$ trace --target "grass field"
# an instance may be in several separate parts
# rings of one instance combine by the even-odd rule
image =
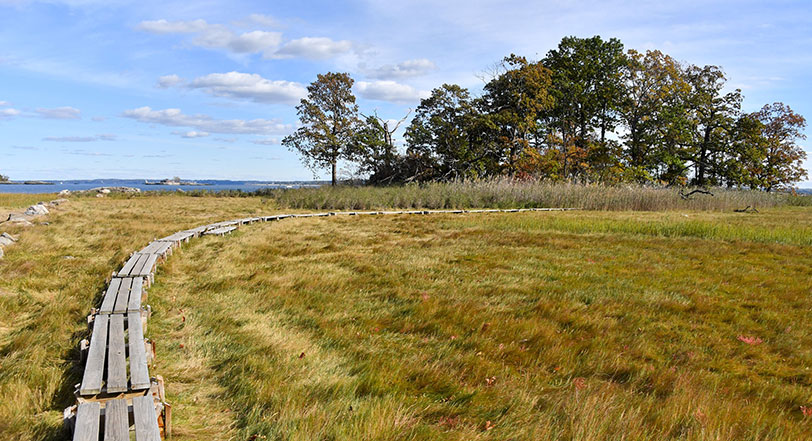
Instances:
[[[180,249],[160,268],[148,299],[154,310],[147,334],[157,341],[158,361],[151,373],[164,375],[174,416],[175,439],[363,439],[788,440],[812,439],[812,416],[804,416],[800,406],[812,406],[812,334],[808,331],[812,303],[812,207],[777,207],[746,214],[714,211],[524,213],[301,219],[247,226],[227,238],[204,237]],[[77,198],[48,217],[49,224],[15,230],[3,224],[0,229],[21,236],[0,264],[0,439],[62,439],[61,410],[72,403],[72,386],[79,381],[76,347],[83,336],[85,314],[98,300],[106,277],[134,251],[155,237],[210,221],[278,211],[274,203],[258,198],[201,198],[155,196],[126,199]],[[23,202],[0,196],[0,209]]]

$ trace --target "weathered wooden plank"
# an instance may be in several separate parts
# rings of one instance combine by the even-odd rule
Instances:
[[[138,277],[132,280],[132,284],[130,289],[128,305],[127,306],[127,312],[133,312],[140,311],[143,295],[143,278]]]
[[[121,281],[115,303],[113,309],[113,313],[126,313],[129,295],[133,279],[128,277],[121,279]]]
[[[124,277],[128,276],[131,272],[133,268],[137,263],[141,255],[137,254],[133,254],[128,260],[119,272],[118,274],[120,277]]]
[[[133,409],[135,428],[136,441],[160,441],[160,434],[153,400],[150,394],[145,396],[138,396],[133,398]]]
[[[185,231],[192,232],[198,234],[202,233],[203,232],[207,229],[207,226],[199,226]]]
[[[146,354],[143,333],[141,325],[141,317],[140,312],[128,312],[128,337],[131,389],[136,390],[148,389],[150,386],[150,379],[148,371]]]
[[[211,230],[208,231],[203,234],[205,235],[215,235],[222,236],[236,230],[236,226],[231,226],[227,227],[223,227]]]
[[[109,315],[105,314],[97,314],[94,319],[94,323],[91,338],[90,346],[80,389],[80,395],[93,395],[101,392],[101,387],[106,351]]]
[[[79,403],[76,415],[76,422],[73,437],[73,441],[98,441],[99,437],[100,419],[100,402],[83,402]]]
[[[158,248],[163,242],[152,242],[138,252],[138,254],[151,254],[156,253]]]
[[[195,232],[185,231],[181,231],[157,240],[160,241],[179,242],[187,240],[195,235]]]
[[[121,279],[117,278],[113,278],[110,283],[103,299],[100,309],[100,313],[107,314],[111,313],[114,307],[118,291],[121,283]]]
[[[124,316],[121,314],[114,314],[110,316],[109,324],[106,391],[108,393],[117,393],[127,391],[127,381],[126,360],[124,326]]]
[[[157,249],[155,253],[153,254],[159,254],[157,255],[165,256],[170,253],[172,248],[173,244],[169,242],[154,242],[158,244],[159,244]]]
[[[143,276],[144,272],[144,268],[150,256],[151,255],[140,255],[138,262],[135,265],[130,273],[133,276]]]
[[[132,272],[132,276],[142,276],[140,277],[148,276],[153,273],[155,267],[157,262],[158,256],[154,254],[149,255],[142,255],[142,261],[138,263]]]
[[[105,418],[104,441],[120,441],[129,440],[129,426],[128,407],[126,399],[116,399],[105,402]],[[94,441],[98,439],[97,437]]]

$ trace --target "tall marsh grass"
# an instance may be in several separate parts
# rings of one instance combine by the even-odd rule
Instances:
[[[361,210],[366,209],[405,208],[453,209],[476,208],[511,208],[556,207],[580,208],[589,210],[636,211],[693,210],[706,211],[730,211],[747,207],[764,208],[787,205],[812,205],[812,196],[800,196],[783,193],[767,193],[759,191],[712,189],[713,195],[695,194],[688,198],[683,198],[678,189],[648,187],[632,185],[612,186],[517,181],[505,179],[497,180],[418,184],[389,187],[359,187],[349,186],[291,189],[273,189],[257,191],[258,195],[270,197],[283,207],[305,209]]]

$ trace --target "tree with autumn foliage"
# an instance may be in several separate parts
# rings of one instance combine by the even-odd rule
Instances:
[[[297,108],[303,126],[282,143],[301,154],[310,168],[331,167],[334,186],[338,160],[355,162],[371,184],[480,178],[502,175],[558,180],[607,183],[631,182],[667,185],[722,186],[774,190],[788,188],[808,175],[802,164],[806,154],[797,142],[804,139],[805,119],[782,103],[769,104],[757,112],[742,114],[742,91],[731,90],[721,66],[682,64],[661,51],[625,51],[619,39],[566,37],[539,62],[514,54],[505,57],[486,81],[479,98],[457,84],[443,84],[422,100],[405,132],[405,153],[396,147],[392,137],[397,128],[375,114],[362,121],[351,90],[353,81],[347,74],[324,74],[308,87],[308,95]]]
[[[742,183],[752,188],[760,188],[766,191],[786,188],[808,176],[802,162],[807,158],[806,152],[796,142],[807,138],[803,132],[807,122],[804,117],[796,113],[788,106],[779,102],[764,106],[757,112],[746,115],[742,118],[737,161],[741,166]]]
[[[530,62],[524,57],[512,54],[501,61],[503,72],[488,82],[484,87],[484,94],[478,102],[478,106],[484,116],[481,120],[480,142],[491,142],[507,173],[512,174],[517,171],[516,163],[529,148],[537,149],[539,144],[531,142],[537,138],[543,113],[553,107],[555,101],[549,93],[551,82],[551,71],[538,62]]]
[[[616,159],[607,138],[617,125],[617,114],[625,93],[621,70],[627,63],[622,43],[614,38],[604,41],[599,35],[588,38],[564,37],[556,49],[548,52],[541,64],[552,71],[552,84],[550,93],[556,102],[549,114],[550,128],[557,132],[560,142],[562,169],[565,177],[575,177],[586,174],[595,166],[600,167],[611,166],[612,159]]]
[[[648,51],[644,54],[630,49],[627,54],[628,63],[623,69],[623,80],[627,90],[620,107],[619,118],[626,132],[623,136],[625,142],[624,157],[626,164],[625,174],[628,180],[640,182],[663,181],[671,183],[684,174],[684,160],[676,153],[687,136],[687,115],[685,110],[686,100],[691,88],[684,75],[682,66],[670,56],[659,51]]]
[[[282,144],[288,148],[300,153],[306,166],[315,172],[316,170],[329,167],[331,171],[331,183],[334,187],[337,183],[337,164],[339,160],[353,160],[358,153],[353,142],[361,122],[355,96],[352,92],[353,79],[346,73],[334,73],[318,74],[317,80],[309,85],[307,97],[302,99],[296,108],[302,127],[292,134],[283,139]]]

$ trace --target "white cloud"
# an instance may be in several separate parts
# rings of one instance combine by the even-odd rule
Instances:
[[[222,24],[213,24],[201,19],[190,21],[169,21],[161,20],[143,21],[135,27],[139,30],[159,35],[178,34],[192,34],[191,44],[208,49],[223,49],[238,54],[253,54],[262,53],[265,59],[305,58],[317,60],[331,58],[349,52],[353,49],[353,43],[348,40],[335,40],[325,37],[307,37],[291,40],[282,45],[282,33],[261,30],[239,33]],[[251,14],[246,20],[233,23],[237,27],[247,27],[253,25],[263,27],[278,27],[278,23],[271,17],[259,14]]]
[[[278,47],[281,42],[281,33],[276,32],[258,31],[249,32],[237,35],[223,27],[217,26],[202,33],[192,41],[193,44],[210,49],[216,49],[220,48],[227,49],[237,54],[268,52]]]
[[[261,145],[280,145],[280,140],[277,138],[266,138],[264,139],[259,139],[250,141],[254,144]]]
[[[249,54],[265,52],[269,54],[279,47],[283,36],[278,32],[259,31],[259,30],[238,34],[221,24],[209,24],[205,20],[183,21],[172,22],[162,19],[153,21],[145,21],[138,24],[137,29],[156,34],[196,34],[195,38],[191,41],[194,45],[210,49],[224,49],[237,54]]]
[[[81,111],[76,108],[68,106],[52,108],[38,108],[34,111],[42,118],[55,119],[80,119],[80,115]]]
[[[9,106],[12,104],[6,101],[0,101],[0,106]]]
[[[270,56],[270,58],[297,58],[320,59],[325,59],[348,52],[352,49],[352,42],[345,40],[336,41],[325,37],[305,37],[298,39],[292,40],[284,44],[280,49]]]
[[[383,80],[385,81],[376,81],[372,82],[360,81],[356,83],[355,88],[358,94],[365,99],[394,102],[411,102],[426,98],[431,94],[427,91],[419,91],[410,86],[395,82],[396,81]]]
[[[157,87],[162,88],[167,88],[178,85],[184,81],[182,78],[175,74],[166,75],[159,77],[157,83]]]
[[[186,33],[193,33],[202,32],[211,26],[206,21],[201,19],[190,21],[178,21],[170,22],[164,19],[159,19],[161,20],[144,21],[137,25],[136,29],[152,33],[159,34]]]
[[[179,131],[173,131],[172,134],[180,136],[184,138],[197,138],[210,136],[208,132],[192,131],[185,131],[187,132]]]
[[[8,118],[19,115],[21,111],[12,108],[9,108],[5,109],[0,109],[0,119],[7,118]]]
[[[97,139],[103,141],[114,141],[117,139],[117,135],[113,134],[99,134],[98,136],[97,134]]]
[[[67,136],[63,137],[47,137],[43,138],[43,141],[56,142],[93,142],[99,140],[94,136],[89,137],[75,136]]]
[[[256,134],[265,135],[288,131],[292,128],[275,120],[260,119],[248,120],[219,120],[207,115],[186,115],[179,109],[154,110],[147,106],[124,111],[122,116],[134,119],[141,122],[158,124],[175,127],[189,127],[201,132],[239,134]]]
[[[193,89],[200,89],[214,96],[252,100],[256,102],[269,103],[296,103],[307,94],[306,87],[299,83],[279,80],[273,81],[264,78],[257,74],[252,74],[236,72],[216,73],[197,78],[187,86]]]
[[[422,75],[436,69],[436,64],[427,59],[412,59],[393,65],[384,65],[368,71],[367,73],[369,77],[374,78],[388,80],[400,78],[412,77]]]

